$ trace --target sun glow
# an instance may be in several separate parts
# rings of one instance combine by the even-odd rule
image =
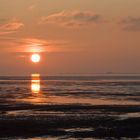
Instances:
[[[40,55],[38,54],[32,54],[31,57],[31,61],[35,63],[36,63],[40,62]]]

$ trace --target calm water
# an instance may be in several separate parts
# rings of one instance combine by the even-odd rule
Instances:
[[[140,77],[136,76],[109,76],[81,77],[41,77],[38,75],[32,75],[32,77],[0,77],[0,101],[4,104],[16,104],[20,103],[41,104],[56,104],[75,103],[90,104],[94,105],[117,104],[139,104],[140,106]]]
[[[140,76],[107,76],[71,77],[66,77],[64,76],[60,77],[56,76],[52,76],[46,77],[35,74],[30,77],[0,77],[0,107],[1,109],[0,120],[28,120],[32,119],[43,120],[50,116],[55,117],[56,121],[58,118],[63,121],[66,119],[71,119],[73,116],[73,120],[75,120],[88,117],[89,119],[91,116],[91,120],[87,120],[89,121],[93,120],[93,116],[96,117],[106,117],[111,116],[116,118],[120,120],[131,118],[140,118],[140,111],[139,113],[140,105]],[[81,125],[65,127],[65,132],[70,132],[71,135],[74,132],[88,132],[95,130],[94,126],[86,126],[82,124]],[[45,137],[43,133],[43,137],[34,137],[29,139],[51,139],[53,138]],[[68,133],[57,136],[59,137],[54,136],[53,139],[61,138]],[[110,109],[111,106],[115,106],[116,112]],[[123,111],[119,112],[118,105],[121,109],[124,107]],[[134,106],[132,110],[128,110],[133,106]],[[98,108],[98,106],[102,106],[102,108]],[[48,135],[52,137],[52,134]],[[70,135],[69,139],[72,138]],[[109,107],[109,111],[107,107]]]

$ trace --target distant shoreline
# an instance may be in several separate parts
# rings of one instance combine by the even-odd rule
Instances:
[[[78,77],[93,76],[140,76],[140,73],[95,73],[91,74],[93,73],[87,74],[82,73],[84,74],[81,73],[77,74],[72,74],[74,73],[70,74],[66,73],[67,74],[63,73],[65,74],[43,74],[37,73],[40,74],[42,76],[54,77],[55,75],[55,77],[58,76],[56,77],[63,76],[67,77],[71,76]],[[33,74],[19,75],[13,75],[9,74],[5,75],[1,74],[0,77],[28,77],[32,75]]]

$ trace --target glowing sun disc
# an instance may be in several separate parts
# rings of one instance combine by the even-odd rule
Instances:
[[[31,61],[35,63],[36,63],[40,62],[40,55],[38,54],[32,54],[31,57]]]

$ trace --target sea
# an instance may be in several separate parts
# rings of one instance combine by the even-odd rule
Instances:
[[[123,140],[140,139],[140,75],[102,75],[80,76],[43,76],[39,74],[33,74],[29,76],[0,76],[0,139],[5,140],[50,140],[65,139],[76,140],[74,139],[83,140],[97,140],[101,139],[112,140],[122,139]]]

